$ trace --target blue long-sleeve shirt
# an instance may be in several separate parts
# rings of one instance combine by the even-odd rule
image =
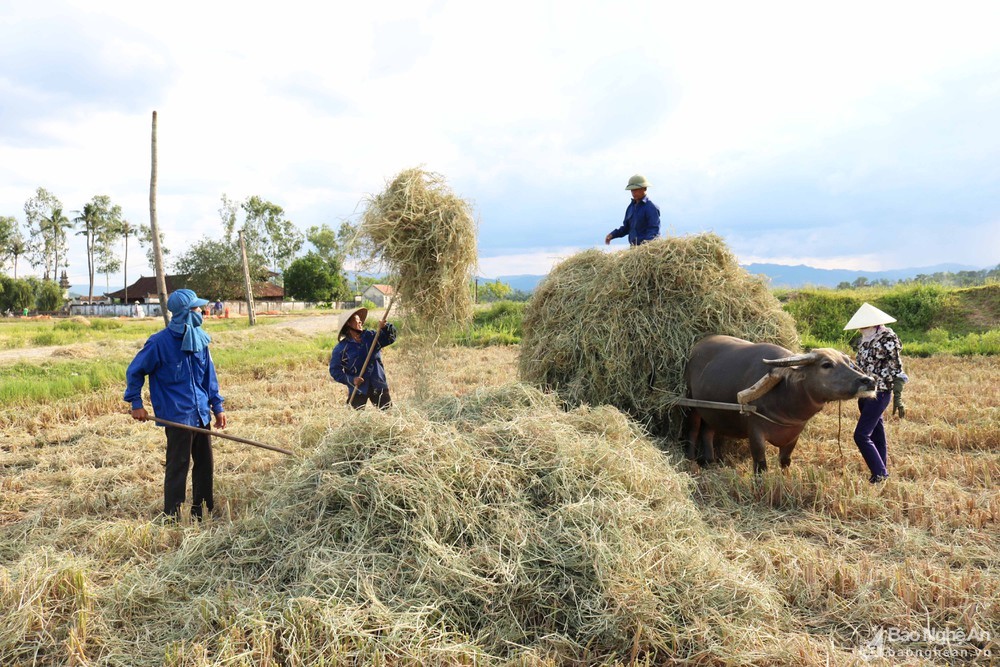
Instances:
[[[370,390],[384,390],[388,388],[385,372],[381,357],[381,348],[392,344],[396,340],[397,331],[390,322],[377,335],[375,330],[366,330],[361,333],[361,342],[356,342],[347,337],[340,341],[333,349],[330,362],[330,375],[337,381],[348,386],[348,395],[354,388],[353,382],[360,372],[375,336],[380,336],[375,351],[363,375],[364,381],[358,388],[358,395],[367,395]]]
[[[143,408],[142,391],[146,376],[149,376],[150,396],[155,416],[191,426],[201,427],[209,424],[212,414],[222,413],[224,399],[219,393],[219,387],[214,365],[207,347],[198,352],[184,352],[181,348],[183,336],[169,329],[165,329],[152,335],[130,364],[126,372],[127,385],[123,400],[130,403],[133,410]]]
[[[640,245],[659,236],[660,218],[660,210],[648,197],[644,197],[640,200],[630,202],[627,208],[622,226],[609,233],[611,238],[620,238],[627,235],[630,245]]]

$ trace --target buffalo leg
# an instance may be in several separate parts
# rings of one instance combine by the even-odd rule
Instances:
[[[754,474],[761,474],[767,470],[766,453],[766,443],[763,436],[759,433],[751,432],[749,439],[750,450],[754,463]]]
[[[780,447],[779,449],[780,457],[780,464],[782,468],[788,468],[790,465],[792,452],[797,444],[797,439],[790,443]]]
[[[726,438],[716,433],[713,441],[715,462],[720,463],[722,462],[727,442]]]
[[[715,433],[715,429],[703,421],[701,430],[702,450],[702,458],[698,461],[702,465],[709,465],[715,462],[715,451],[714,447]]]
[[[687,458],[690,460],[696,460],[700,437],[700,429],[702,421],[699,413],[695,410],[691,410],[688,414],[687,419],[687,429],[688,443]]]

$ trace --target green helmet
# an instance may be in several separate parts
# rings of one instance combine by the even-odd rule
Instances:
[[[650,187],[644,176],[640,174],[635,174],[630,178],[626,187],[627,190],[644,189]]]

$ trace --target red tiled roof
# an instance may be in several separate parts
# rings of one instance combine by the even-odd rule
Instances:
[[[126,289],[130,300],[134,298],[148,298],[157,296],[157,289],[155,276],[147,277],[141,277]],[[188,278],[188,274],[172,275],[165,276],[165,286],[168,294],[176,290],[184,287]],[[111,299],[121,299],[125,298],[126,288],[115,292],[104,294]]]
[[[393,295],[394,291],[393,287],[389,285],[381,284],[372,284],[371,287],[375,288],[387,296]]]
[[[272,299],[281,300],[284,296],[284,290],[283,288],[268,282],[256,283],[253,286],[254,297],[258,299]]]
[[[157,298],[156,277],[141,277],[127,288],[129,300]],[[254,298],[268,300],[282,300],[284,296],[284,289],[269,282],[263,282],[253,284]],[[185,288],[189,274],[179,274],[173,276],[169,275],[165,276],[166,290],[168,294],[175,290]],[[127,290],[123,289],[104,295],[112,299],[123,299]]]

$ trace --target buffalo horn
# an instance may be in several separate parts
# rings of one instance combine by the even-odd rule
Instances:
[[[737,400],[739,404],[746,404],[763,396],[781,381],[781,376],[772,373],[769,373],[758,380],[755,384],[748,388],[741,391],[737,394]]]
[[[813,352],[811,352],[773,360],[763,359],[764,363],[772,366],[781,367],[797,366],[808,365],[816,362],[821,356]]]

